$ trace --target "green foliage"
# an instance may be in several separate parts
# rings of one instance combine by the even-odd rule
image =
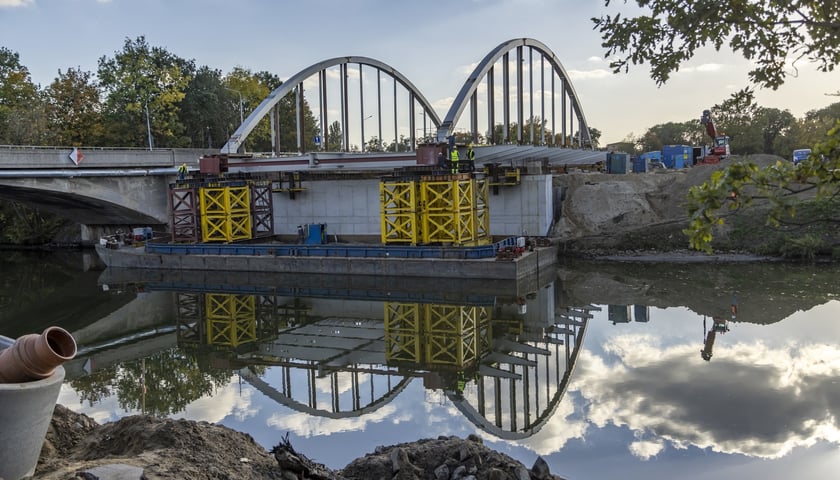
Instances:
[[[815,235],[807,234],[800,237],[787,239],[781,248],[781,253],[784,257],[789,258],[802,259],[810,261],[814,261],[817,255],[820,251],[825,250],[827,246],[825,241]]]
[[[705,184],[691,188],[688,195],[688,209],[690,217],[690,225],[685,231],[693,248],[710,252],[714,228],[724,224],[725,211],[736,211],[749,206],[759,199],[768,204],[767,224],[778,226],[793,219],[805,194],[813,195],[816,200],[836,199],[840,193],[840,119],[827,134],[823,141],[815,145],[810,158],[796,165],[786,161],[779,161],[772,165],[761,169],[753,162],[734,162],[723,169],[715,172]],[[833,223],[840,220],[840,216],[835,209],[824,214],[820,221]]]
[[[151,127],[152,146],[163,147],[179,147],[189,142],[183,135],[185,129],[178,116],[181,102],[185,96],[185,90],[195,70],[194,63],[177,57],[161,47],[151,47],[142,35],[133,40],[127,38],[121,51],[115,52],[113,58],[101,57],[98,63],[98,78],[106,96],[105,113],[109,126],[106,140],[110,145],[144,147],[148,145],[147,123]]]
[[[50,133],[50,143],[58,145],[97,145],[104,133],[104,125],[102,119],[102,107],[99,90],[92,77],[91,72],[70,68],[64,74],[59,70],[57,78],[49,85],[44,94],[46,105],[46,112]]]
[[[637,142],[643,152],[661,150],[664,145],[698,145],[702,143],[701,132],[701,127],[698,120],[690,120],[685,122],[669,122],[651,127]]]
[[[0,207],[0,243],[23,245],[43,245],[49,243],[56,235],[59,230],[66,225],[67,221],[59,217],[27,206],[17,202],[1,202]]]
[[[11,51],[4,47],[0,47],[0,144],[9,144],[36,145],[45,139],[46,127],[43,106],[40,93],[36,85],[32,83],[30,74],[27,68],[20,63],[19,54]]]
[[[75,379],[71,383],[74,389],[79,393],[81,400],[95,403],[110,395],[116,394],[121,409],[141,411],[146,414],[165,416],[183,411],[190,403],[205,396],[211,395],[230,380],[230,372],[218,370],[205,373],[199,367],[197,358],[178,349],[170,349],[141,360],[131,361],[97,371],[92,375]]]
[[[840,61],[840,43],[837,32],[840,27],[840,10],[822,0],[751,2],[739,0],[685,2],[678,0],[636,0],[642,14],[635,17],[625,17],[618,13],[591,19],[602,36],[602,45],[606,50],[606,58],[617,58],[610,64],[615,72],[627,71],[631,64],[650,64],[651,77],[659,84],[664,84],[683,62],[690,60],[699,48],[708,45],[720,50],[725,44],[756,65],[748,74],[752,82],[762,87],[777,88],[783,83],[790,71],[786,66],[788,59],[804,59],[816,63],[820,71],[831,71]],[[605,5],[609,7],[611,0],[605,0]]]

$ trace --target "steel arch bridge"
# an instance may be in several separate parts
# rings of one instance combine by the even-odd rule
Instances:
[[[295,126],[298,153],[305,153],[310,144],[303,126],[307,105],[317,104],[320,142],[314,142],[320,149],[330,139],[335,143],[340,135],[340,151],[365,150],[367,144],[378,138],[378,151],[388,150],[383,144],[386,133],[383,120],[389,120],[387,135],[396,151],[414,150],[418,142],[416,125],[418,110],[423,116],[423,142],[448,143],[457,133],[460,141],[490,145],[505,144],[592,148],[590,133],[579,97],[558,57],[542,42],[527,37],[502,42],[483,58],[468,77],[442,121],[422,92],[402,73],[385,63],[371,58],[358,56],[337,57],[316,63],[295,74],[267,96],[247,117],[222,147],[221,153],[236,153],[250,134],[268,115],[274,155],[280,155],[277,139],[280,130],[278,110],[281,100],[290,94],[295,96]],[[376,136],[365,135],[365,122],[375,116],[377,120]],[[383,94],[383,74],[392,80],[392,94]],[[351,131],[359,134],[360,148],[351,143]],[[468,127],[460,128],[464,112],[468,112]],[[334,97],[338,99],[337,109],[327,100]],[[307,99],[306,94],[313,89],[315,98]],[[375,83],[365,73],[375,72]],[[330,130],[336,121],[339,127],[337,131]],[[329,119],[338,118],[331,126]],[[480,109],[486,113],[482,119]],[[497,123],[497,111],[501,121]]]

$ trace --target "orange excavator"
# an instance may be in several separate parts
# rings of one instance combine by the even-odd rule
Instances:
[[[707,133],[712,140],[712,145],[707,154],[705,154],[699,163],[706,164],[714,164],[718,163],[725,158],[730,155],[729,137],[725,135],[719,135],[718,133],[710,110],[704,110],[700,119],[701,124],[705,126]]]
[[[707,361],[711,360],[713,353],[713,348],[716,337],[718,333],[722,334],[729,331],[728,320],[722,317],[712,317],[713,322],[711,328],[707,330],[706,317],[704,317],[704,347],[700,352],[703,359]],[[730,308],[731,319],[734,320],[737,315],[737,302],[734,296]]]

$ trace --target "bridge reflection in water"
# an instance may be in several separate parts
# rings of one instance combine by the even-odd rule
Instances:
[[[143,291],[171,291],[176,310],[176,335],[179,348],[209,356],[213,366],[236,371],[244,381],[281,405],[311,415],[330,418],[358,417],[375,411],[396,398],[414,378],[421,378],[426,389],[449,399],[463,415],[480,428],[504,440],[530,437],[550,419],[566,391],[583,339],[592,306],[555,307],[554,270],[535,278],[514,283],[454,282],[439,279],[335,278],[315,276],[237,280],[214,275],[197,279],[184,277],[190,273],[148,272],[159,277],[142,281]]]

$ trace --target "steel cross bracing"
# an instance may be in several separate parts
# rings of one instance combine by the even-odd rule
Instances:
[[[383,104],[393,104],[393,136],[394,148],[403,141],[401,131],[412,150],[417,146],[416,123],[422,113],[424,140],[447,144],[456,133],[462,113],[468,112],[468,133],[460,138],[468,137],[472,143],[480,144],[479,119],[479,104],[483,103],[486,109],[484,145],[520,145],[592,148],[589,129],[579,97],[558,57],[542,42],[527,37],[503,42],[488,53],[468,77],[442,121],[430,103],[416,86],[396,69],[381,61],[361,56],[336,57],[313,64],[291,77],[266,97],[245,119],[221,149],[222,154],[237,153],[248,136],[265,116],[270,116],[274,155],[281,155],[274,140],[280,129],[274,110],[286,95],[295,94],[295,117],[298,153],[304,154],[312,139],[304,139],[304,82],[317,83],[318,135],[326,143],[330,124],[328,111],[339,110],[338,120],[341,130],[340,151],[350,151],[357,147],[353,142],[358,141],[363,153],[370,138],[365,136],[366,120],[375,118],[380,150],[383,142],[383,115],[387,117],[391,112],[383,112]],[[371,69],[375,70],[375,109],[366,108],[364,80]],[[338,108],[328,108],[328,77],[334,74],[338,66]],[[497,119],[497,83],[502,83],[501,119]],[[382,73],[392,78],[393,90],[382,88]],[[359,91],[355,94],[348,83],[348,77],[358,77]],[[351,128],[360,131],[360,139],[350,138]],[[402,86],[407,102],[401,102],[398,86]],[[501,126],[501,137],[496,136],[496,126]],[[539,108],[535,110],[534,99],[539,99]],[[495,70],[498,63],[501,67],[501,75]],[[434,130],[434,135],[427,127],[429,123]],[[487,95],[479,99],[481,90]],[[515,124],[516,132],[508,131]],[[408,126],[399,123],[406,119]],[[359,103],[351,104],[351,97]]]

